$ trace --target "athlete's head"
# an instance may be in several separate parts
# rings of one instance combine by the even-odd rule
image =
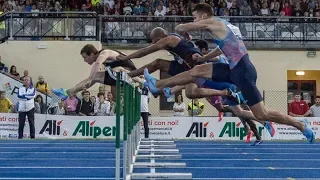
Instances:
[[[207,41],[203,40],[197,40],[195,43],[196,46],[201,50],[202,54],[207,54],[208,53],[209,47]]]
[[[320,96],[316,96],[314,102],[315,100],[315,103],[318,107],[320,104]]]
[[[194,8],[192,13],[194,21],[195,22],[206,19],[210,18],[215,15],[214,14],[212,7],[209,4],[205,3],[199,3],[197,4],[196,4]]]
[[[157,27],[155,28],[151,31],[150,36],[151,39],[153,44],[160,40],[161,39],[167,36],[167,31],[160,27]]]
[[[82,48],[80,53],[83,58],[85,62],[91,65],[92,64],[96,61],[97,57],[97,56],[99,52],[92,44],[88,44],[86,45]]]

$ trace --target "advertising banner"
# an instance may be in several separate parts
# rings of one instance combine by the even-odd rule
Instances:
[[[163,139],[187,139],[210,140],[244,140],[247,134],[243,125],[239,119],[234,117],[225,117],[219,122],[217,117],[150,117],[149,120],[150,138]],[[63,139],[114,139],[116,132],[116,120],[115,116],[69,116],[53,115],[35,114],[35,120],[36,138]],[[275,133],[274,137],[271,137],[262,124],[256,123],[258,132],[264,140],[301,140],[305,139],[301,132],[293,127],[274,123]],[[17,138],[19,125],[17,113],[0,113],[0,138]],[[308,121],[315,134],[317,139],[319,139],[320,118],[308,118]],[[24,137],[29,137],[29,126],[27,121],[24,128]],[[141,120],[141,130],[140,128],[141,138],[144,134],[144,130],[143,123]],[[123,126],[123,118],[121,118],[121,122],[120,133],[122,138]]]

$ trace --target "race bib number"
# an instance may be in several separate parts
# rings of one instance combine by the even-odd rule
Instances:
[[[231,24],[227,24],[228,27],[235,36],[240,40],[242,40],[242,35],[240,29],[238,27]]]

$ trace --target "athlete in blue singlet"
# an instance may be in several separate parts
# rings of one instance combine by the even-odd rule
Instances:
[[[153,43],[149,46],[141,49],[129,55],[125,56],[120,56],[116,59],[124,61],[124,60],[140,58],[157,51],[162,50],[166,50],[174,56],[175,60],[171,61],[162,59],[158,59],[136,70],[130,72],[128,75],[132,77],[142,75],[145,68],[151,73],[160,70],[164,72],[168,72],[172,76],[176,75],[189,70],[193,68],[196,64],[202,64],[202,62],[196,62],[193,57],[202,56],[200,49],[191,41],[187,33],[184,37],[177,34],[170,34],[162,28],[158,27],[153,29],[150,35],[152,42]],[[227,96],[234,101],[241,102],[237,94],[233,92],[229,87],[224,90],[204,89],[201,93],[212,95]],[[198,86],[193,83],[188,83],[185,88],[186,90],[186,96],[189,98],[196,98],[199,96],[197,91],[192,90]],[[152,93],[156,96],[163,91],[160,90]]]
[[[220,112],[230,111],[237,116],[238,116],[241,121],[246,128],[248,135],[251,135],[250,128],[256,137],[256,141],[252,145],[256,146],[262,143],[262,139],[258,133],[255,123],[252,122],[252,120],[245,118],[241,118],[241,114],[243,108],[238,103],[229,100],[222,96],[211,96],[209,97],[205,97],[208,102]],[[231,89],[235,90],[236,86],[232,84],[225,82],[215,82],[202,78],[197,78],[196,83],[198,85],[198,89],[195,90],[201,92],[202,88],[207,88],[220,90],[231,87]],[[195,43],[204,56],[205,55],[215,50],[209,48],[207,41],[203,40],[199,40],[195,42]],[[228,66],[228,59],[223,55],[219,56],[204,62],[209,63],[221,63]],[[273,138],[275,133],[275,129],[273,127],[272,123],[268,122],[269,121],[263,122],[259,121],[266,129]],[[176,88],[171,89],[169,88],[164,88],[164,93],[167,98],[171,96],[171,92],[173,94],[181,90],[182,89]],[[228,106],[224,106],[225,102]]]
[[[257,75],[256,69],[249,59],[248,53],[242,38],[239,28],[219,18],[214,17],[214,15],[211,5],[204,3],[200,3],[195,6],[193,12],[194,22],[176,26],[175,30],[181,34],[191,31],[202,30],[207,30],[214,39],[221,51],[229,60],[229,69],[224,69],[224,74],[218,74],[219,79],[216,79],[216,71],[221,72],[220,67],[217,67],[215,63],[199,65],[188,72],[185,72],[171,78],[158,81],[151,76],[149,74],[147,69],[145,69],[145,76],[151,92],[153,92],[166,87],[172,87],[178,85],[182,85],[194,82],[195,77],[201,77],[211,79],[214,81],[230,82],[236,85],[242,93],[245,99],[247,99],[247,103],[255,117],[247,117],[245,118],[264,121],[267,120],[281,124],[292,126],[300,130],[310,143],[315,143],[315,136],[306,119],[304,121],[300,121],[288,115],[272,110],[266,109],[262,101],[262,97],[256,85]],[[218,56],[214,51],[203,57],[199,55],[196,59],[199,61],[209,59]]]

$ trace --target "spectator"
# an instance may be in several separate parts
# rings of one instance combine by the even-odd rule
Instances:
[[[14,106],[12,102],[11,103],[10,99],[6,98],[6,92],[4,91],[0,91],[0,113],[9,113],[11,111],[13,114],[14,110]]]
[[[20,75],[17,71],[16,66],[11,66],[9,73],[9,74],[11,77],[16,79],[20,79]]]
[[[81,116],[93,116],[94,114],[94,105],[91,100],[90,97],[90,92],[88,91],[83,91],[82,93],[82,97],[83,97],[78,104],[77,109],[77,114],[79,114]]]
[[[91,100],[94,105],[97,101],[96,99],[98,99],[94,96],[91,96]],[[104,93],[102,93],[103,95],[104,97]],[[97,97],[99,98],[98,95]],[[99,93],[98,92],[98,94],[99,94]]]
[[[47,112],[47,106],[43,101],[43,97],[41,95],[37,95],[35,99],[35,113],[42,114],[46,114]]]
[[[197,98],[192,101],[194,102],[189,103],[188,108],[188,115],[191,116],[202,116],[204,109],[204,103],[200,102],[199,101]]]
[[[133,11],[134,15],[142,15],[144,12],[144,7],[142,6],[141,5],[140,1],[136,1],[136,3],[134,7],[133,6]]]
[[[266,3],[262,4],[261,13],[262,16],[270,16],[271,15],[270,10],[268,7],[268,5],[269,4]]]
[[[116,115],[115,114],[116,103],[113,101],[113,96],[111,92],[108,92],[107,97],[107,98],[110,103],[110,108],[109,113],[110,111],[110,116]]]
[[[186,106],[184,102],[183,103],[183,99],[182,95],[178,95],[176,98],[176,101],[173,106],[174,116],[184,116],[185,106]]]
[[[294,16],[298,16],[296,17],[302,16],[303,12],[302,11],[300,8],[300,4],[301,3],[297,2],[295,8],[294,7],[293,11],[292,15]]]
[[[233,1],[232,6],[230,8],[229,13],[230,11],[230,16],[239,16],[239,10],[237,6],[236,5],[236,1]]]
[[[249,6],[247,1],[244,1],[243,5],[240,7],[240,15],[245,16],[252,16],[252,11],[250,6]]]
[[[72,95],[68,97],[64,102],[64,107],[66,115],[73,115],[73,116],[77,115],[76,111],[79,101],[75,95]]]
[[[306,117],[310,115],[311,113],[308,104],[303,100],[301,100],[301,98],[300,94],[296,94],[295,96],[295,100],[294,101],[290,103],[289,108],[289,115],[295,117]]]
[[[287,1],[284,5],[284,8],[283,6],[282,10],[285,14],[285,16],[292,16],[292,9],[288,2]]]
[[[320,117],[320,96],[316,96],[314,102],[316,103],[310,107],[311,113],[312,116],[315,117]]]
[[[104,94],[105,93],[98,93],[98,99],[95,104],[94,109],[94,114],[97,116],[105,116],[109,115],[110,107],[110,103],[109,101],[105,101]]]
[[[100,15],[104,14],[104,8],[102,4],[98,3],[94,6],[94,11],[98,13],[96,14],[102,14]]]
[[[159,6],[158,4],[157,9],[154,14],[156,16],[165,16],[166,12],[164,11],[160,5]]]
[[[131,15],[132,13],[132,9],[130,5],[130,4],[125,1],[124,3],[123,14],[126,15]]]
[[[24,70],[24,76],[23,76],[19,79],[22,81],[25,79],[23,78],[27,76],[29,77],[29,73],[28,70]],[[30,76],[31,83],[33,86],[32,78]]]
[[[148,124],[149,110],[148,106],[150,98],[149,90],[146,86],[142,88],[142,86],[140,86],[141,90],[141,99],[140,108],[141,116],[143,120],[144,132],[145,138],[149,138],[149,129]],[[143,75],[142,77],[141,75],[140,78],[144,79]]]
[[[43,76],[39,76],[38,81],[36,84],[35,88],[39,91],[45,94],[46,94],[50,95],[51,91],[47,82],[45,82]]]
[[[260,16],[261,13],[260,8],[260,7],[256,1],[254,1],[253,4],[252,9],[251,7],[252,11],[252,15],[255,16]]]
[[[33,139],[35,138],[35,134],[34,115],[35,112],[34,101],[36,89],[31,85],[30,78],[25,76],[24,81],[24,86],[20,88],[19,88],[18,92],[19,106],[18,104],[19,117],[19,121],[18,138],[21,139],[23,138],[23,134],[25,123],[26,117],[27,115],[28,119],[30,130],[30,138]]]
[[[0,71],[4,71],[5,66],[6,65],[1,62],[1,55],[0,57]]]
[[[64,105],[64,101],[62,98],[59,103],[58,101],[58,105],[54,108],[53,114],[56,115],[64,115],[65,113]]]
[[[104,4],[105,6],[107,3],[112,10],[115,4],[114,0],[104,0]]]

